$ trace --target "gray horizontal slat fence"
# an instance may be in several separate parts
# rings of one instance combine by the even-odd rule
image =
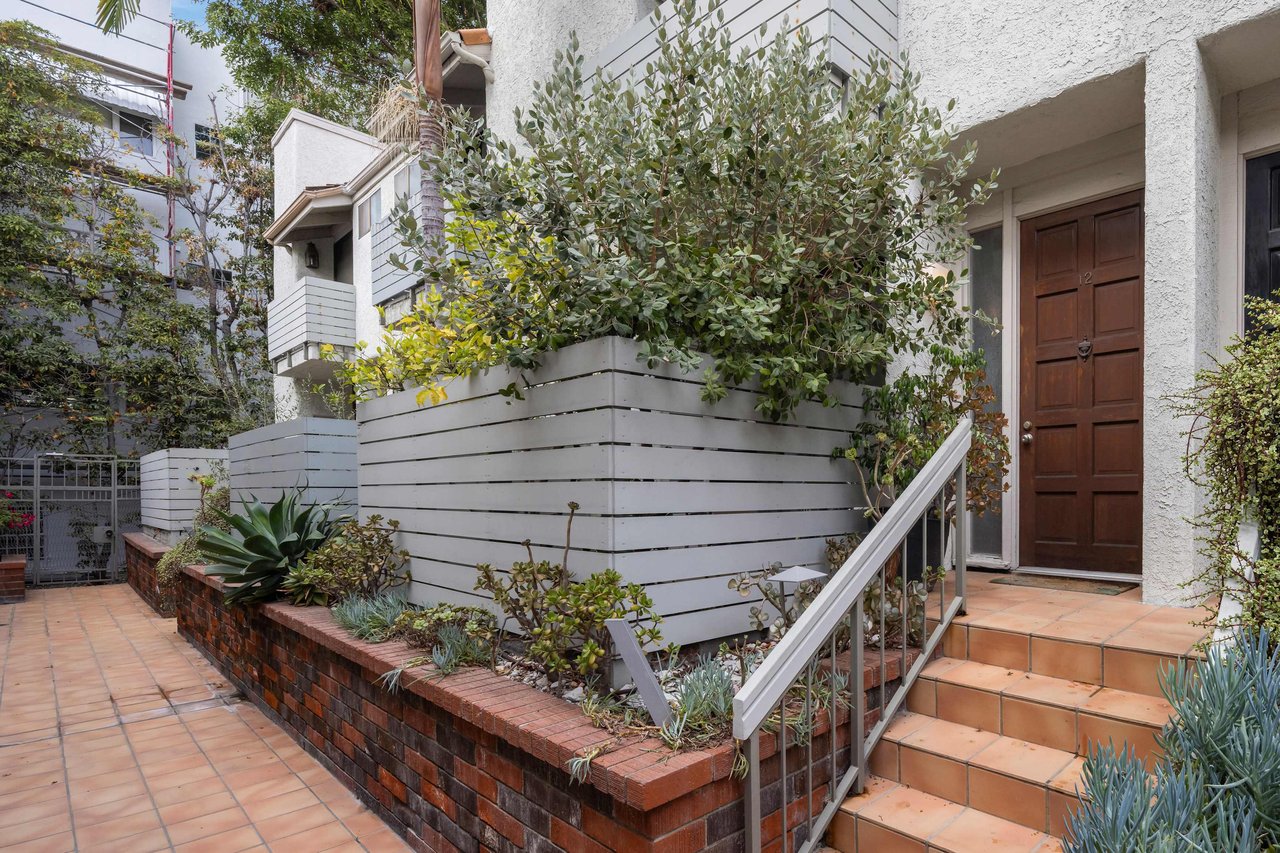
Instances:
[[[548,354],[538,370],[521,374],[502,368],[449,383],[447,402],[420,408],[412,391],[372,400],[358,406],[360,513],[400,520],[402,545],[410,552],[415,600],[477,604],[474,565],[485,561],[501,569],[526,556],[522,541],[528,538],[538,559],[560,560],[569,500],[578,502],[569,567],[579,577],[610,566],[648,588],[664,621],[664,638],[684,645],[747,631],[750,602],[726,586],[731,576],[773,564],[823,566],[826,540],[861,528],[852,463],[831,456],[861,416],[861,388],[838,386],[839,404],[830,408],[807,402],[788,423],[770,423],[756,411],[757,394],[750,387],[732,388],[724,401],[709,406],[700,399],[702,369],[686,374],[665,363],[652,368],[638,360],[638,343],[609,337]],[[498,394],[514,381],[522,390],[523,400]]]
[[[771,40],[784,26],[788,32],[804,28],[818,49],[826,38],[827,58],[831,65],[845,74],[868,68],[872,55],[899,59],[897,0],[725,0],[721,8],[724,15],[723,27],[728,30],[735,49],[753,49]],[[616,38],[597,55],[589,73],[603,73],[613,77],[638,77],[646,74],[646,65],[655,59],[658,49],[657,28],[650,14]],[[657,12],[666,26],[673,28],[671,4],[663,3]],[[766,29],[763,38],[759,35],[762,26]]]
[[[255,497],[267,504],[277,500],[286,490],[298,485],[305,487],[308,503],[344,502],[354,507],[358,502],[356,464],[356,422],[351,420],[307,417],[277,423],[232,436],[227,444],[232,502],[243,505]]]
[[[139,461],[140,524],[162,534],[174,534],[189,531],[200,502],[200,485],[188,479],[191,474],[208,475],[218,462],[225,466],[228,460],[228,451],[222,448],[170,448],[143,455]]]

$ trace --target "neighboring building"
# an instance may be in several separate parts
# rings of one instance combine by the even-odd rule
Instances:
[[[1280,155],[1280,1],[1113,4],[1091,0],[1066,6],[1041,0],[982,6],[970,0],[839,0],[799,5],[783,0],[729,0],[726,24],[739,40],[752,38],[761,25],[803,24],[826,40],[834,83],[874,55],[909,56],[927,97],[941,106],[954,97],[960,138],[978,143],[976,175],[1000,167],[999,193],[970,219],[976,243],[965,291],[972,302],[1003,322],[1002,333],[976,332],[1010,429],[1014,460],[1002,513],[975,521],[971,539],[974,562],[1007,569],[1142,580],[1147,601],[1183,604],[1200,563],[1192,524],[1203,497],[1182,471],[1185,423],[1168,411],[1165,396],[1185,389],[1243,324],[1243,296],[1276,294]],[[397,245],[387,215],[397,195],[416,193],[416,162],[403,148],[295,111],[277,135],[277,274],[271,346],[283,398],[327,374],[318,354],[322,342],[348,348],[380,337],[378,306],[393,318],[409,304],[416,283],[387,262]],[[650,3],[635,0],[593,4],[589,15],[576,3],[525,4],[491,1],[487,30],[445,36],[446,101],[471,105],[501,137],[513,136],[512,109],[528,101],[573,28],[595,66],[620,74],[643,68],[655,45]]]
[[[174,132],[189,146],[182,158],[189,163],[197,161],[214,120],[214,106],[223,120],[245,103],[219,51],[197,46],[174,25],[171,0],[142,0],[138,14],[117,34],[104,34],[96,25],[96,3],[85,0],[17,0],[8,8],[6,17],[20,17],[49,32],[62,50],[98,66],[106,83],[100,102],[104,121],[120,138],[120,163],[144,174],[165,175],[168,167],[166,146],[157,138],[157,131],[164,127],[171,107]],[[160,190],[134,189],[140,207],[154,218],[160,272],[168,277],[182,277],[183,251],[168,238],[193,225],[189,214],[170,202],[168,195]]]

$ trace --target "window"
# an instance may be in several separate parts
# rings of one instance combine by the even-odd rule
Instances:
[[[1000,411],[1003,404],[1003,344],[999,326],[1003,321],[1003,227],[997,226],[973,234],[974,244],[970,258],[970,302],[973,308],[995,321],[996,327],[975,321],[973,331],[973,347],[983,354],[987,382],[994,391],[995,399],[988,405],[992,411]],[[989,511],[980,516],[972,518],[970,551],[975,554],[1003,555],[1003,542],[1001,512]]]
[[[153,151],[153,120],[148,117],[121,111],[118,115],[118,127],[117,132],[122,143],[135,151],[144,155],[151,155]]]
[[[372,226],[378,223],[381,219],[381,196],[379,189],[357,206],[357,237],[363,237],[368,234]]]
[[[1245,239],[1244,290],[1247,297],[1280,300],[1280,152],[1247,160],[1245,168]],[[1246,331],[1250,330],[1252,321],[1246,316]]]
[[[358,225],[357,232],[357,236],[362,238],[367,235],[370,229],[370,199],[367,199],[358,205],[357,212]]]
[[[409,166],[406,165],[394,175],[394,194],[397,199],[407,198],[409,194],[410,174]]]
[[[183,289],[190,289],[198,282],[204,281],[205,269],[201,264],[186,262],[180,266],[176,282],[177,286]],[[209,268],[208,272],[209,280],[215,289],[222,290],[229,288],[234,279],[233,273],[229,270],[222,268]]]
[[[201,161],[211,158],[216,152],[216,140],[213,130],[207,126],[197,123],[194,130],[195,155]]]

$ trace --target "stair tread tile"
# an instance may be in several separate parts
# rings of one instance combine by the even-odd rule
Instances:
[[[1025,672],[973,661],[966,661],[943,672],[938,675],[938,681],[1000,694],[1006,688],[1021,679]]]
[[[1039,785],[1045,785],[1059,774],[1076,758],[1075,754],[1006,736],[999,738],[969,760],[969,764]]]
[[[1049,787],[1060,792],[1074,795],[1084,788],[1082,776],[1085,759],[1081,757],[1077,757],[1070,762],[1049,781]]]
[[[951,853],[970,853],[977,850],[990,851],[1036,851],[1049,838],[1046,834],[969,807],[929,839],[929,848]]]
[[[1109,648],[1118,648],[1161,655],[1178,656],[1186,656],[1207,634],[1207,629],[1193,625],[1174,626],[1170,625],[1145,625],[1140,620],[1131,627],[1116,633],[1102,644]]]
[[[1042,704],[1047,704],[1065,708],[1077,708],[1102,688],[1097,685],[1084,682],[1072,681],[1028,672],[1020,679],[1011,683],[1005,690],[1004,695],[1025,699]]]
[[[886,793],[900,787],[897,782],[873,775],[869,777],[863,792],[849,797],[841,804],[841,811],[851,814],[858,814],[872,802]]]
[[[882,735],[885,740],[893,742],[899,742],[920,728],[928,724],[935,719],[933,716],[909,711],[901,711],[890,722]]]
[[[1172,707],[1162,697],[1143,692],[1136,692],[1034,673],[1017,671],[973,661],[965,661],[941,671],[937,680],[949,683],[1059,707],[1073,708],[1093,715],[1158,727],[1162,726],[1173,713]]]
[[[1108,639],[1125,630],[1126,625],[1112,620],[1103,620],[1089,621],[1078,619],[1060,619],[1032,631],[1033,636],[1100,645]]]
[[[1005,610],[986,614],[968,621],[969,626],[1017,633],[1028,634],[1055,620],[1055,617],[1018,613]]]
[[[848,800],[842,808],[848,811],[854,811],[860,819],[868,820],[899,832],[911,838],[927,840],[966,810],[963,806],[903,785],[894,785],[851,809]]]
[[[998,734],[973,728],[969,726],[940,719],[933,719],[924,725],[917,728],[901,740],[902,745],[960,761],[965,762],[1001,738]]]
[[[1173,715],[1173,707],[1163,698],[1145,694],[1135,693],[1109,688],[1101,688],[1078,707],[1081,712],[1132,722],[1140,722],[1156,727],[1162,727]]]
[[[941,657],[935,659],[927,664],[921,672],[921,677],[925,678],[936,679],[943,673],[965,662],[960,659],[948,657]]]

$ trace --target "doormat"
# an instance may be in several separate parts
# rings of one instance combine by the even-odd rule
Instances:
[[[992,579],[991,583],[1017,586],[1042,588],[1102,595],[1117,595],[1138,587],[1138,583],[1104,581],[1074,578],[1020,574],[1013,574]]]

